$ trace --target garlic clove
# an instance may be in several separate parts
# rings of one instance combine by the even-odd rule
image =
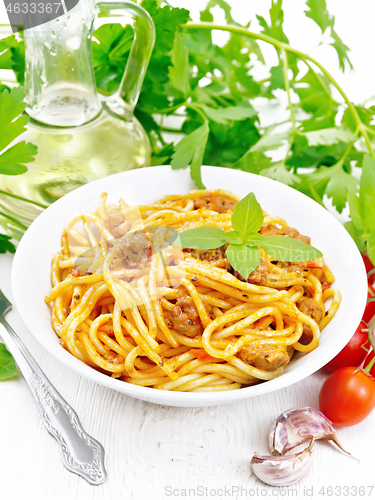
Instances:
[[[312,436],[303,436],[288,422],[288,417],[292,410],[291,410],[280,415],[274,423],[269,434],[269,446],[270,452],[274,455],[283,455],[290,450],[306,441],[310,440]]]
[[[250,467],[253,473],[262,481],[267,484],[274,486],[288,486],[301,480],[310,470],[314,457],[314,451],[313,447],[314,439],[310,438],[310,442],[309,446],[300,452],[293,455],[274,457],[276,456],[261,456],[255,452],[250,463]]]
[[[317,440],[321,439],[333,441],[343,452],[351,456],[342,446],[338,440],[332,423],[325,415],[315,408],[308,407],[290,410],[281,414],[272,426],[269,436],[269,444],[270,452],[274,455],[283,455],[295,447],[313,438]]]

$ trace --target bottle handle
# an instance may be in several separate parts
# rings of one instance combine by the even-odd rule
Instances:
[[[110,100],[116,102],[120,96],[132,111],[136,105],[147,69],[155,41],[155,27],[152,18],[145,9],[131,1],[114,1],[109,2],[100,0],[97,4],[98,14],[99,18],[95,24],[95,30],[99,25],[116,22],[117,18],[126,18],[127,22],[134,30],[134,37],[129,56],[121,82],[118,89]],[[102,17],[110,18],[111,19],[101,22]]]

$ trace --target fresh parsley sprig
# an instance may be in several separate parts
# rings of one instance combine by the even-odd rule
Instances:
[[[16,87],[10,90],[4,89],[0,94],[0,122],[2,125],[2,132],[0,136],[0,174],[7,175],[17,175],[26,172],[27,168],[24,164],[34,161],[34,157],[37,152],[37,148],[34,144],[21,141],[9,147],[13,140],[25,131],[29,119],[27,115],[23,115],[22,113],[26,107],[24,100],[25,95],[22,87]]]
[[[18,370],[13,357],[4,344],[0,342],[0,381],[8,379],[13,377],[18,374]]]
[[[360,181],[360,185],[358,194],[351,192],[348,197],[351,221],[344,225],[356,243],[361,252],[366,252],[371,261],[375,264],[375,159],[366,154],[362,166],[362,173]]]
[[[220,228],[209,226],[199,227],[181,232],[169,241],[178,247],[205,250],[218,248],[229,242],[229,246],[226,249],[226,257],[231,266],[245,279],[259,266],[261,253],[259,247],[263,248],[273,259],[281,261],[292,262],[306,261],[321,257],[322,253],[317,249],[303,242],[284,235],[264,236],[259,233],[264,219],[263,213],[254,193],[250,193],[235,205],[231,218],[232,230],[227,232]]]
[[[23,86],[15,87],[11,89],[0,86],[0,121],[1,125],[0,144],[0,175],[17,175],[25,173],[28,170],[25,164],[34,161],[37,150],[37,146],[31,143],[20,141],[12,145],[12,142],[26,130],[26,125],[29,121],[29,117],[23,113],[26,107],[25,96]],[[20,239],[23,233],[27,228],[22,222],[18,220],[4,208],[0,201],[0,224],[10,235],[16,239]],[[15,249],[14,245],[9,241],[10,237],[0,233],[0,254],[8,251],[14,253]],[[38,206],[42,208],[47,207],[35,202],[6,191],[0,190],[1,197],[6,196],[14,198],[26,203]],[[4,40],[11,40],[11,45],[14,55],[18,53],[14,46],[17,43],[13,35]]]

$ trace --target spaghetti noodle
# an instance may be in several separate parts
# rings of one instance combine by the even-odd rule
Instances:
[[[214,250],[179,249],[167,243],[173,232],[204,226],[214,226],[231,231],[231,213],[238,199],[231,193],[219,190],[205,190],[164,197],[153,204],[134,207],[129,206],[121,199],[117,205],[108,204],[105,192],[95,212],[72,219],[62,236],[61,251],[53,258],[51,275],[52,289],[44,301],[51,306],[52,325],[63,347],[83,362],[104,373],[129,383],[165,390],[190,391],[220,391],[236,389],[280,376],[296,350],[307,354],[318,346],[321,332],[339,308],[340,292],[331,287],[334,277],[322,258],[296,263],[275,261],[261,248],[261,262],[246,281],[232,269],[225,256],[225,246]],[[310,238],[289,227],[285,220],[265,214],[260,233],[264,235],[282,234],[310,243]]]

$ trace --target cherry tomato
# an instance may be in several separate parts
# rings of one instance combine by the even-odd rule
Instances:
[[[358,370],[355,366],[339,368],[329,376],[324,383],[321,389],[319,397],[319,408],[335,425],[344,427],[354,425],[364,420],[371,412],[375,406],[375,380],[369,375],[362,370]]]
[[[361,254],[366,268],[366,272],[368,273],[374,269],[374,266],[371,261],[366,255],[362,254]],[[368,278],[368,282],[371,286],[372,285],[375,283],[375,273],[374,273]]]
[[[368,353],[360,346],[363,346],[367,349],[371,348],[368,339],[368,333],[366,324],[361,321],[361,322],[353,336],[347,345],[328,363],[323,368],[324,373],[331,373],[340,368],[346,366],[360,366]]]

